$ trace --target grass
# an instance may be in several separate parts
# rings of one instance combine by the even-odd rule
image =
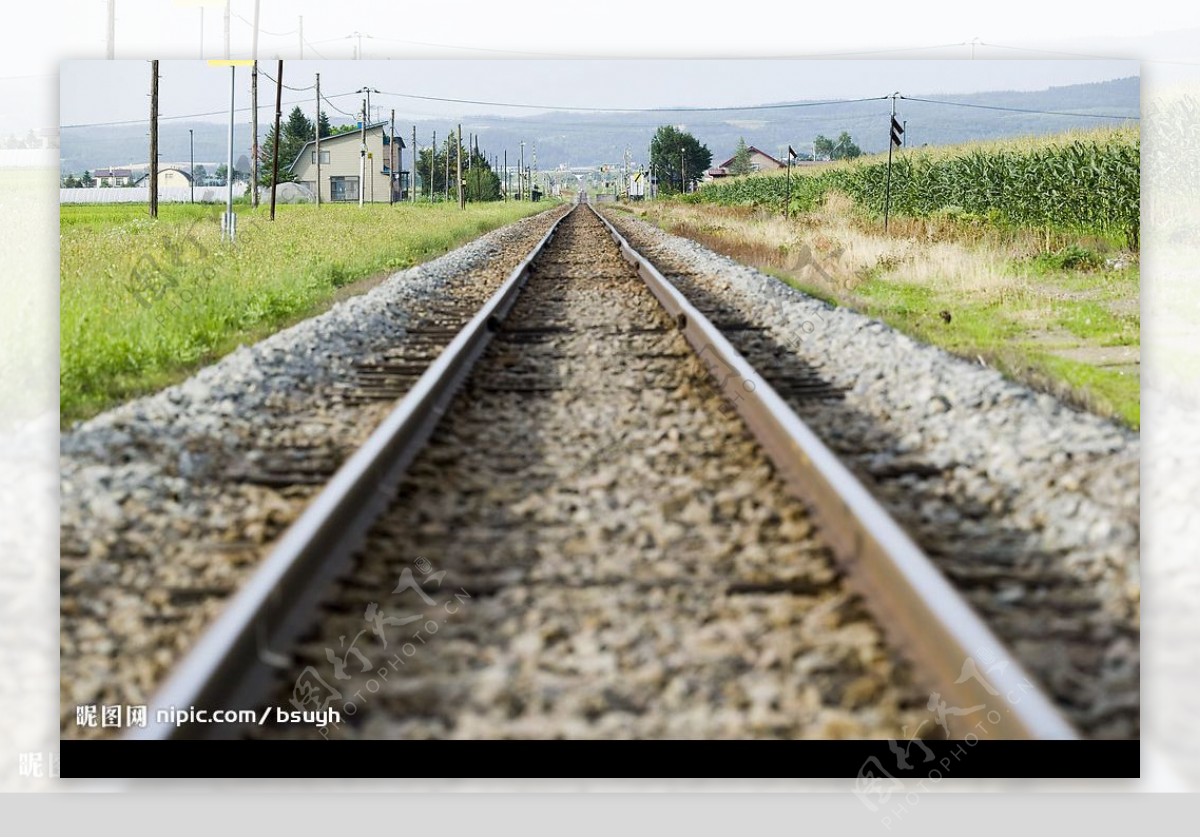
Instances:
[[[902,218],[885,237],[848,198],[833,192],[816,210],[785,220],[781,215],[750,207],[724,207],[661,202],[633,210],[644,219],[767,272],[807,294],[875,317],[910,335],[971,360],[983,360],[1011,377],[1084,408],[1138,428],[1140,421],[1139,371],[1115,360],[1140,346],[1138,258],[1100,238],[1057,239],[1057,250],[1045,253],[1042,231]]]
[[[92,415],[112,405],[178,381],[243,343],[249,343],[327,308],[354,282],[429,260],[495,228],[546,208],[547,204],[513,203],[471,204],[464,213],[455,206],[287,205],[277,207],[277,220],[270,223],[268,208],[241,207],[236,245],[220,241],[219,219],[223,206],[163,204],[158,221],[149,220],[142,205],[68,205],[60,209],[60,418],[63,424]]]

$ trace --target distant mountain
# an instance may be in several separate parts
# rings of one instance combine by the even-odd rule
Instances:
[[[536,150],[538,169],[620,163],[627,148],[633,161],[644,162],[655,127],[664,124],[682,125],[710,148],[716,163],[731,156],[739,138],[771,154],[780,154],[789,144],[799,151],[807,149],[817,134],[834,137],[846,130],[865,152],[886,151],[890,108],[888,99],[840,104],[815,104],[809,101],[771,103],[764,108],[724,111],[681,111],[585,113],[555,112],[520,118],[486,115],[463,117],[463,132],[478,133],[481,152],[499,157],[508,149],[510,165],[516,165],[520,142],[524,141],[527,166]],[[1009,91],[968,94],[920,94],[897,102],[897,117],[906,123],[909,145],[938,145],[1014,136],[1056,133],[1071,129],[1117,124],[1121,120],[1092,118],[1088,114],[1134,118],[1140,114],[1140,78],[1130,77],[1110,81],[1057,87],[1031,92]],[[148,159],[148,125],[67,128],[61,131],[61,158],[63,173],[142,163]],[[161,161],[188,161],[188,128],[194,131],[195,159],[211,169],[227,156],[227,127],[218,123],[165,121],[160,124]],[[425,146],[434,130],[443,138],[451,122],[417,122],[418,141]],[[235,158],[248,152],[250,143],[249,119],[235,127]],[[409,140],[412,122],[398,122],[397,133]],[[1069,112],[1080,115],[1065,116],[1027,111]],[[265,121],[259,121],[263,137],[266,131]],[[918,98],[959,104],[938,104]]]

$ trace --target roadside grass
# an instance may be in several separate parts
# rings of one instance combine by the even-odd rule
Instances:
[[[233,246],[220,240],[219,219],[224,207],[214,205],[163,204],[158,221],[149,219],[143,206],[64,205],[60,209],[60,421],[65,425],[133,397],[163,388],[245,343],[251,343],[325,309],[357,287],[353,284],[428,261],[493,229],[546,209],[548,204],[510,203],[470,204],[464,213],[455,206],[278,206],[276,221],[270,223],[268,207],[239,209],[238,241]]]
[[[787,220],[761,209],[661,202],[631,210],[641,218],[768,273],[807,294],[881,320],[907,334],[971,360],[985,362],[1011,377],[1087,410],[1140,427],[1140,383],[1137,365],[1113,361],[1114,347],[1127,347],[1135,355],[1140,346],[1138,257],[1094,236],[1055,240],[1056,250],[1045,252],[1043,231],[904,218],[884,236],[849,199],[834,192],[815,210]]]

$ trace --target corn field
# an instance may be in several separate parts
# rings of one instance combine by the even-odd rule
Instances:
[[[1026,144],[1000,143],[965,148],[956,153],[920,150],[896,153],[892,164],[891,213],[910,216],[967,215],[1019,226],[1095,234],[1123,239],[1131,249],[1138,250],[1140,237],[1140,138],[1134,131],[1100,133],[1094,137]],[[883,215],[887,174],[886,155],[812,173],[792,173],[792,212],[812,211],[829,191],[842,191],[872,214]],[[690,200],[726,204],[756,204],[782,210],[787,195],[787,177],[771,174],[718,182],[702,187]]]

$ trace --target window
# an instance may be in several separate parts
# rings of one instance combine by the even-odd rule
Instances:
[[[330,177],[330,192],[332,201],[357,201],[359,198],[359,178],[356,176],[347,176],[343,177]]]
[[[321,151],[320,154],[320,161],[322,165],[330,163],[330,153],[327,151]],[[317,162],[317,153],[315,150],[311,152],[311,163],[315,165]]]

